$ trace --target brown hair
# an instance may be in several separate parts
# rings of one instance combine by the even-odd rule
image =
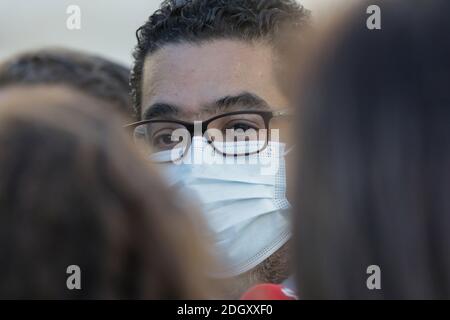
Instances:
[[[447,17],[450,7],[449,1],[416,2],[400,1],[377,1],[363,2],[346,16],[313,57],[314,63],[310,73],[306,73],[300,89],[299,150],[299,195],[295,198],[296,213],[294,220],[298,290],[301,298],[368,299],[448,299],[450,295],[450,202],[448,194],[450,187],[450,125],[450,92],[447,87],[450,80],[450,39],[448,35],[450,21]],[[382,9],[382,30],[370,30],[366,28],[366,9],[369,4],[378,4]],[[381,290],[369,290],[367,282],[372,264],[381,268]],[[340,30],[337,41],[335,31]]]
[[[103,112],[114,111],[119,112],[129,121],[134,118],[129,91],[129,68],[105,58],[85,52],[66,48],[49,47],[41,49],[28,51],[13,56],[0,64],[0,87],[23,85],[64,85],[82,91],[87,95],[97,98],[105,102],[103,106],[108,107]]]
[[[75,91],[57,87],[45,89],[38,87],[25,89],[21,88],[4,90],[0,95],[0,232],[2,247],[0,254],[0,298],[110,298],[179,299],[206,298],[205,282],[202,272],[208,267],[194,226],[196,218],[184,209],[180,199],[165,187],[154,170],[138,155],[121,130],[122,121],[101,111],[98,105],[102,103]],[[66,267],[77,264],[81,269],[82,289],[70,291],[66,286]]]

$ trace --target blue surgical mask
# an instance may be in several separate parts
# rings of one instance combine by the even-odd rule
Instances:
[[[204,217],[210,229],[210,235],[222,266],[220,270],[212,272],[215,277],[230,277],[238,275],[250,270],[266,259],[282,246],[290,237],[289,204],[286,198],[286,182],[284,152],[285,145],[281,143],[269,142],[266,148],[258,154],[239,157],[225,157],[220,153],[216,152],[205,140],[199,137],[194,137],[189,151],[186,155],[184,162],[165,164],[165,172],[171,185],[181,189],[185,194],[186,190],[200,201]],[[246,148],[245,144],[250,142],[233,142],[224,148]],[[170,156],[168,152],[154,155],[159,158]],[[191,160],[198,157],[198,152],[202,152],[200,163]],[[197,157],[192,156],[197,152]]]

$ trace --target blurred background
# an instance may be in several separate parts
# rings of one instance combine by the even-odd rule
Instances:
[[[117,62],[131,65],[131,53],[136,41],[134,35],[137,28],[144,23],[148,16],[158,8],[162,0],[131,0],[127,1],[111,0],[41,0],[37,1],[17,0],[0,0],[0,61],[19,52],[50,46],[62,46],[98,54]],[[315,19],[331,14],[342,8],[343,4],[347,5],[356,0],[303,0],[299,2],[312,11]],[[65,12],[70,5],[78,5],[81,10],[81,30],[69,30],[66,26],[66,20],[71,15]]]

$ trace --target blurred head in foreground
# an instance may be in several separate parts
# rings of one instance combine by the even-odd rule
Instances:
[[[113,298],[178,299],[205,298],[202,270],[206,266],[194,228],[192,216],[181,207],[174,194],[170,194],[160,182],[158,175],[134,151],[122,134],[121,120],[104,114],[102,102],[72,89],[36,86],[32,88],[10,88],[0,91],[0,240],[2,244],[0,252],[0,298],[62,299],[83,298]],[[70,265],[77,265],[81,270],[81,290],[68,290],[66,282],[71,274],[65,273]]]
[[[450,2],[444,1],[398,1],[379,4],[382,14],[382,29],[374,31],[366,29],[366,4],[355,9],[318,49],[313,60],[314,67],[308,78],[308,85],[303,85],[300,91],[302,112],[299,137],[302,142],[300,157],[299,193],[295,226],[296,230],[298,285],[301,298],[387,298],[450,298],[450,89],[450,39],[448,35]],[[371,264],[380,267],[380,290],[369,290],[368,286],[376,284]]]
[[[26,52],[11,58],[0,65],[0,87],[15,85],[63,85],[78,89],[87,95],[95,97],[107,103],[106,105],[109,109],[118,111],[129,119],[133,119],[133,114],[129,92],[129,69],[119,64],[98,56],[83,52],[73,50],[57,48],[48,48],[34,51]]]

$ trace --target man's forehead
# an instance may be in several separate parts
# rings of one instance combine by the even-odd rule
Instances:
[[[278,91],[274,83],[272,49],[267,45],[260,43],[247,43],[235,40],[217,40],[198,44],[183,43],[167,45],[149,56],[145,61],[143,78],[142,101],[143,113],[151,105],[155,103],[162,103],[179,106],[183,109],[183,113],[197,113],[201,107],[212,103],[221,97],[238,95],[244,92],[250,92],[271,104],[273,99],[277,99]]]

